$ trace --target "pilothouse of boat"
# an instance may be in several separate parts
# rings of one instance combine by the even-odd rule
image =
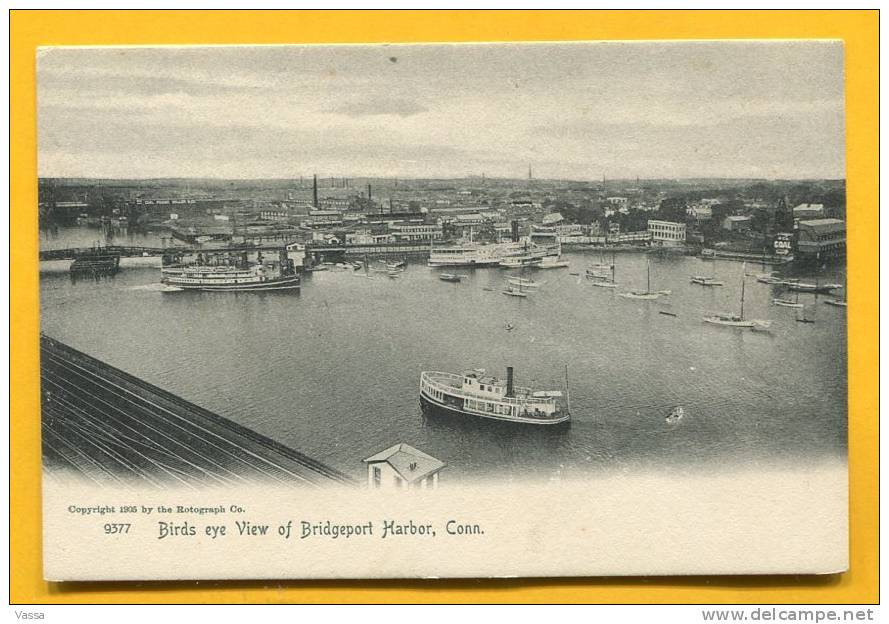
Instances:
[[[570,422],[570,404],[566,379],[565,405],[561,404],[563,392],[540,390],[515,386],[513,382],[513,368],[508,366],[506,381],[486,375],[484,369],[475,369],[459,374],[431,371],[422,371],[420,377],[420,400],[425,412],[468,416],[513,423],[532,425],[556,425]]]

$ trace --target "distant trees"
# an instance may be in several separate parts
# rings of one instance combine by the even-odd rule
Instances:
[[[566,222],[587,225],[601,220],[604,216],[604,211],[589,200],[583,200],[579,206],[569,202],[561,200],[546,200],[543,205],[547,212],[557,212],[561,214]]]
[[[687,200],[683,197],[669,197],[661,200],[657,213],[657,218],[661,220],[684,223],[686,219]]]

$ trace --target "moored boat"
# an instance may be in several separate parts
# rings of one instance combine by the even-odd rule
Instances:
[[[708,276],[704,276],[694,275],[696,276],[691,276],[690,281],[693,284],[697,284],[703,286],[723,286],[724,282]]]
[[[805,305],[797,301],[787,299],[773,298],[772,300],[772,304],[780,307],[797,308],[803,308]]]
[[[771,325],[771,321],[767,320],[744,319],[745,272],[746,266],[742,270],[742,279],[740,295],[740,311],[738,314],[730,313],[717,313],[706,316],[701,319],[706,323],[727,327],[757,330],[764,331],[769,329]]]
[[[620,297],[628,299],[643,300],[655,300],[664,295],[671,295],[671,290],[651,291],[650,268],[650,260],[647,263],[647,286],[645,291],[635,290],[627,292],[619,293]]]
[[[299,289],[301,284],[300,275],[296,273],[293,261],[288,258],[285,250],[281,250],[275,260],[266,260],[260,251],[255,262],[248,261],[244,253],[233,259],[230,254],[221,253],[214,256],[209,254],[199,254],[196,262],[189,264],[175,264],[162,267],[162,284],[187,290],[212,291],[258,291],[291,290]]]
[[[788,290],[806,293],[828,294],[837,289],[842,288],[842,284],[828,283],[823,284],[815,283],[802,282],[798,280],[785,280],[780,283],[785,286]]]
[[[508,285],[506,289],[502,291],[505,295],[524,298],[528,296],[527,292],[523,291],[520,286]]]
[[[457,274],[447,273],[443,273],[439,275],[439,279],[443,281],[452,282],[460,282],[467,276]]]
[[[570,422],[570,408],[567,403],[563,407],[559,400],[564,394],[560,391],[547,391],[515,386],[513,382],[513,368],[508,366],[506,381],[487,375],[483,369],[470,370],[460,375],[446,372],[422,371],[420,377],[420,402],[426,410],[521,424],[536,425],[556,425]]]
[[[541,269],[569,268],[569,262],[560,259],[554,256],[547,256],[542,259],[540,263],[534,265],[534,268]]]

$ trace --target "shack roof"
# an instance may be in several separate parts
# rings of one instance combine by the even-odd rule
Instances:
[[[802,228],[807,229],[811,229],[817,233],[821,234],[833,232],[845,231],[845,222],[842,220],[830,218],[826,218],[824,219],[800,220],[798,225]]]
[[[363,460],[366,464],[384,462],[389,464],[402,478],[410,483],[420,480],[442,469],[447,464],[405,443],[399,443]]]

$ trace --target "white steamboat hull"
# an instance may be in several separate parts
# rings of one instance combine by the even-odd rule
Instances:
[[[567,411],[561,410],[546,414],[540,413],[534,414],[525,405],[505,403],[501,400],[465,394],[459,390],[431,380],[427,373],[422,373],[420,383],[420,402],[423,407],[445,413],[502,422],[542,426],[563,424],[570,421],[570,415]],[[486,405],[489,409],[483,409]]]
[[[278,278],[273,278],[262,281],[233,283],[199,283],[192,280],[167,277],[162,280],[164,284],[184,290],[189,290],[217,292],[262,291],[291,290],[299,289],[301,285],[300,275]]]
[[[428,409],[437,410],[455,415],[470,417],[479,417],[488,420],[511,423],[543,426],[564,424],[570,422],[570,416],[566,414],[560,417],[546,420],[516,416],[510,416],[494,414],[448,405],[432,398],[421,392],[420,399],[422,404]]]

